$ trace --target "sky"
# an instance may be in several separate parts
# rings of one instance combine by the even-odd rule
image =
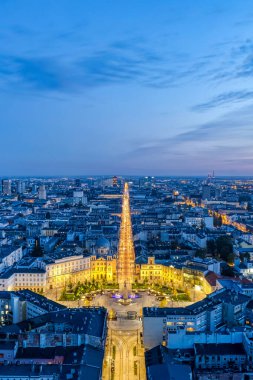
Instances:
[[[214,170],[217,175],[253,175],[253,0],[86,0],[0,0],[0,176],[63,175],[205,175]]]

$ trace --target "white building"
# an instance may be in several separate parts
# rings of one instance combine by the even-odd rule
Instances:
[[[23,251],[22,247],[14,247],[6,245],[2,245],[1,247],[0,245],[0,274],[4,270],[10,267],[15,263],[20,260],[23,256]]]
[[[246,306],[250,299],[249,297],[237,292],[222,289],[211,294],[201,301],[185,307],[169,308],[143,308],[143,337],[145,347],[150,348],[165,342],[174,334],[177,334],[178,330],[184,330],[185,332],[202,332],[209,333],[216,332],[220,327],[225,326],[231,327],[245,324]]]
[[[0,275],[0,290],[9,290],[7,291],[16,290],[29,289],[38,292],[46,292],[46,273],[44,269],[36,268],[12,268],[8,270]]]
[[[39,199],[42,200],[46,200],[47,198],[46,190],[45,185],[41,185],[39,188],[38,195]]]
[[[11,180],[9,179],[3,179],[2,182],[2,193],[5,195],[11,195]]]
[[[73,193],[73,205],[80,204],[80,203],[84,205],[87,204],[87,198],[84,194],[82,190],[75,190]]]
[[[190,225],[191,226],[195,226],[200,227],[203,225],[204,225],[208,228],[213,228],[213,217],[211,216],[192,215],[191,215],[185,217],[185,223]]]

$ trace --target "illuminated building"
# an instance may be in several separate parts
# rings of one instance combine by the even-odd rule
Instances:
[[[128,183],[125,183],[123,196],[122,209],[119,244],[118,249],[118,279],[119,287],[120,291],[125,292],[131,291],[132,284],[134,281],[135,257],[132,230],[131,215],[129,198],[129,194]]]
[[[246,306],[251,298],[235,291],[225,289],[221,289],[209,295],[202,300],[185,307],[172,307],[160,308],[148,307],[143,309],[143,337],[145,347],[151,348],[165,340],[168,347],[173,348],[180,348],[178,347],[188,348],[201,339],[206,340],[206,335],[201,336],[201,332],[207,332],[211,335],[207,337],[215,340],[212,342],[217,344],[217,335],[211,334],[219,331],[222,325],[230,328],[234,326],[244,326],[245,322]],[[226,334],[229,341],[231,338],[230,334]],[[186,334],[194,332],[199,333],[190,335]]]
[[[109,256],[101,257],[91,256],[90,261],[90,279],[102,282],[105,281],[111,283],[116,282],[116,267],[117,263],[116,261],[116,257],[107,255]]]
[[[153,257],[149,257],[148,259],[148,263],[147,264],[143,264],[141,265],[140,276],[140,281],[142,282],[155,283],[163,283],[163,265],[159,265],[155,264],[155,261]]]
[[[1,326],[12,323],[11,306],[11,295],[10,293],[5,291],[1,291],[0,294],[0,326]]]
[[[70,283],[74,284],[79,282],[83,282],[90,279],[90,258],[82,255],[73,255],[75,256],[65,257],[56,260],[52,263],[46,264],[47,278],[47,286],[52,289],[59,287],[63,287]]]
[[[18,268],[14,269],[10,268],[9,270],[0,275],[0,290],[17,290],[28,289],[38,293],[46,291],[46,273],[44,269],[36,268],[32,268],[26,269]]]
[[[159,284],[168,285],[168,286],[176,284],[178,286],[183,286],[183,273],[182,269],[175,268],[174,266],[167,266],[160,264],[156,264],[154,257],[148,257],[148,264],[141,264],[140,271],[140,280],[142,283],[145,282],[152,284],[152,283]]]
[[[51,300],[41,295],[31,291],[27,289],[23,290],[17,291],[0,291],[0,326],[7,325],[20,322],[26,319],[33,318],[51,311],[57,311],[65,309],[66,307]]]

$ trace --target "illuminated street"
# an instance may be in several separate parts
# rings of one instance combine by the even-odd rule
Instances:
[[[118,380],[145,379],[145,367],[144,348],[142,347],[141,340],[142,325],[140,320],[129,320],[121,318],[116,321],[109,322],[108,336],[104,362],[103,379],[106,380],[116,379]]]
[[[128,183],[125,183],[123,197],[121,218],[120,235],[118,250],[118,278],[119,288],[121,292],[124,288],[127,293],[130,289],[131,291],[131,286],[134,280],[135,256],[132,232],[131,213],[130,209],[129,194]]]

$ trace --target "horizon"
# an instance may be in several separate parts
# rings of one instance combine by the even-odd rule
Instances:
[[[98,178],[103,177],[107,178],[111,178],[115,176],[119,178],[177,178],[179,179],[184,178],[208,178],[208,175],[200,175],[196,174],[196,175],[192,174],[192,175],[187,174],[177,175],[155,175],[149,174],[151,175],[142,174],[138,175],[134,174],[119,174],[112,174],[80,174],[76,174],[67,175],[69,174],[57,175],[18,175],[6,176],[0,175],[0,179],[55,179],[59,178],[74,179]],[[253,179],[253,175],[217,175],[209,178],[218,179],[242,179],[240,178],[247,179]]]

